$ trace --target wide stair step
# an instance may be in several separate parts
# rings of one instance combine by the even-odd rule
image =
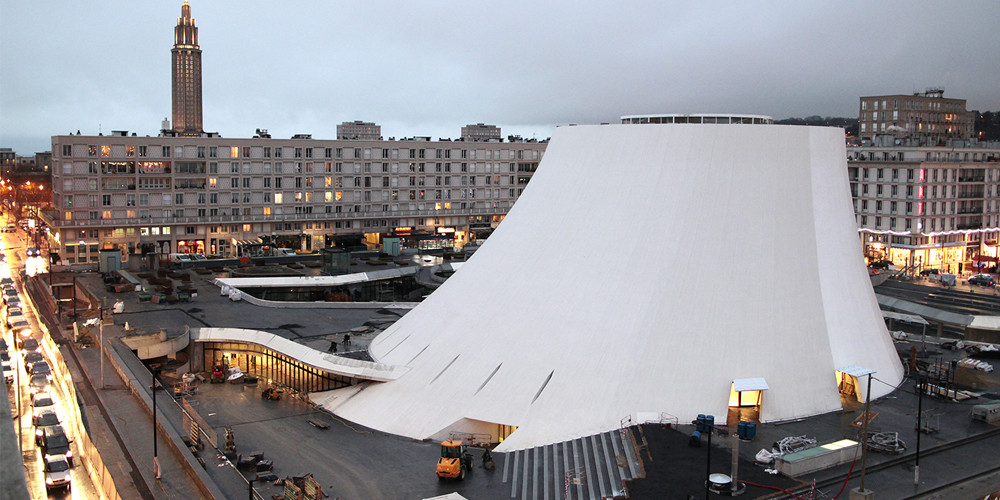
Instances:
[[[607,499],[625,496],[624,481],[642,477],[643,468],[636,450],[631,427],[588,436],[569,441],[501,454],[503,462],[503,483],[510,482],[510,498],[551,500],[572,499]]]

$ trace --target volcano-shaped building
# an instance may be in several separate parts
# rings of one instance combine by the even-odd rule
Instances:
[[[340,416],[380,430],[416,438],[446,438],[451,431],[487,433],[506,451],[553,443],[618,428],[628,416],[665,412],[686,423],[700,414],[747,415],[765,422],[798,418],[841,409],[841,392],[862,399],[867,373],[877,371],[872,397],[885,395],[902,379],[902,368],[885,327],[862,260],[849,189],[843,131],[837,128],[765,125],[642,125],[565,126],[557,129],[535,176],[502,224],[470,261],[425,301],[374,340],[370,352],[377,362],[409,367],[399,379],[313,395],[315,400]]]

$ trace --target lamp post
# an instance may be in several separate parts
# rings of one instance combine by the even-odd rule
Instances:
[[[158,371],[151,371],[152,381],[152,395],[153,417],[153,460],[154,476],[158,481],[161,476],[160,468],[158,463],[157,432],[157,415],[156,394],[159,389],[159,384],[156,375]]]
[[[925,388],[926,380],[923,373],[918,372],[918,381],[917,385],[918,393],[918,406],[917,425],[916,448],[914,475],[914,482],[915,486],[919,486],[919,470],[920,448],[920,439],[922,431],[922,401]]]
[[[699,431],[703,432],[708,434],[707,443],[708,446],[706,460],[705,483],[705,496],[706,500],[710,497],[710,493],[714,492],[721,495],[728,496],[739,496],[745,492],[745,484],[742,488],[738,483],[737,477],[738,463],[738,445],[739,437],[737,432],[732,433],[733,442],[732,459],[732,474],[730,478],[730,488],[727,490],[713,490],[711,478],[712,436],[716,431],[724,436],[729,434],[728,426],[720,426],[716,427],[714,423],[714,417],[710,415],[700,416],[698,420],[693,422]]]

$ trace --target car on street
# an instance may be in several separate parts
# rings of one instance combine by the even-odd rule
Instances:
[[[70,458],[62,455],[46,455],[44,459],[44,475],[47,490],[63,488],[71,489],[72,477]]]
[[[887,269],[894,265],[891,260],[880,260],[874,262],[869,265],[870,268],[875,269]]]
[[[8,288],[4,288],[3,297],[4,304],[7,304],[13,300],[20,300],[18,296],[17,291],[12,287]]]
[[[984,286],[993,286],[996,284],[995,279],[991,276],[987,274],[976,274],[968,279],[969,284]]]
[[[920,271],[920,275],[923,276],[938,275],[940,274],[940,270],[936,269],[925,269]]]
[[[29,257],[36,257],[40,255],[40,249],[37,247],[28,247],[26,250],[26,256]]]
[[[41,350],[40,346],[37,340],[29,336],[27,337],[19,337],[15,340],[18,342],[18,349],[23,356],[29,352],[35,351],[40,352]]]
[[[5,316],[5,320],[7,328],[12,328],[14,323],[18,321],[23,320],[24,316],[22,309],[19,307],[14,307],[8,306]]]
[[[0,361],[6,362],[10,362],[11,359],[8,351],[4,349],[5,350],[0,350]]]
[[[19,339],[25,339],[31,336],[32,332],[30,325],[27,321],[19,320],[14,323],[11,328],[14,335]]]
[[[5,339],[1,338],[0,339],[0,350],[6,351],[8,347],[8,346]]]
[[[47,362],[43,360],[44,361],[39,361],[32,364],[30,373],[32,376],[40,374],[45,375],[49,378],[50,382],[52,380],[53,376],[51,368]]]
[[[44,358],[40,352],[36,351],[32,351],[24,354],[24,366],[26,373],[31,373],[32,367],[35,363],[44,362]]]
[[[11,232],[16,232],[17,228],[15,224],[9,224],[2,228],[2,232],[13,233]]]
[[[9,360],[2,362],[2,369],[3,375],[5,380],[8,385],[13,383],[15,375],[14,371]]]
[[[73,455],[69,445],[71,443],[61,426],[54,426],[43,431],[39,445],[42,448],[43,456],[46,457],[57,455],[65,455],[70,466],[73,466]]]
[[[32,394],[49,391],[51,387],[51,382],[46,375],[36,375],[30,377],[29,384],[29,389]]]
[[[41,437],[44,433],[46,429],[60,425],[60,421],[56,412],[51,410],[41,414],[35,422],[35,441],[36,445],[40,445],[41,441]]]
[[[38,343],[38,341],[31,337],[23,338],[18,337],[19,347],[22,355],[25,355],[30,352],[40,352],[40,346]]]
[[[37,425],[38,419],[43,413],[50,412],[55,410],[55,403],[50,393],[37,393],[32,395],[32,421],[33,425]]]

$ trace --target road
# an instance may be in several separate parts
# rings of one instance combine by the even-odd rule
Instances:
[[[80,451],[75,442],[70,444],[75,457],[73,468],[72,484],[69,489],[55,490],[50,493],[46,491],[41,450],[34,442],[35,431],[31,416],[31,397],[28,388],[29,377],[24,368],[23,357],[15,347],[14,333],[4,322],[2,334],[8,345],[12,364],[16,371],[15,382],[9,387],[12,412],[15,416],[15,428],[19,436],[29,492],[32,498],[98,498],[99,494],[89,476],[80,465]],[[2,233],[3,253],[7,261],[0,266],[0,277],[12,277],[20,297],[24,295],[23,281],[19,272],[26,267],[33,272],[44,271],[45,261],[42,257],[26,257],[24,240],[27,236],[19,230],[15,233]],[[76,401],[68,401],[58,380],[54,380],[51,391],[57,412],[70,439],[75,441],[74,428],[83,426],[72,420],[79,412],[68,411],[65,405],[76,404]],[[42,340],[36,313],[26,301],[22,301],[24,314],[32,329],[32,337],[39,341],[44,359],[52,365],[53,354]],[[6,319],[6,307],[3,314]]]

